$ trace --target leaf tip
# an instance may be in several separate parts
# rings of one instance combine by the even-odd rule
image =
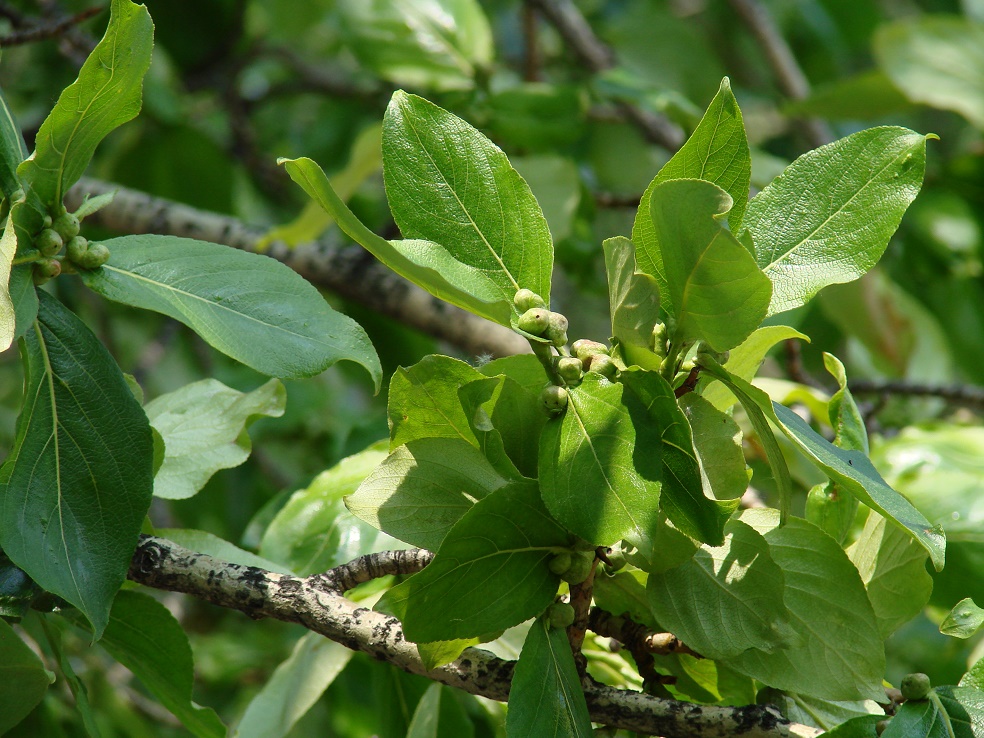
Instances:
[[[937,141],[941,140],[939,135],[938,135],[934,133],[927,133],[926,135],[925,133],[925,138],[928,142],[928,140],[933,140]]]

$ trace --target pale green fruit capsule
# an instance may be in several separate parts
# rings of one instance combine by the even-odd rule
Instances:
[[[60,235],[62,239],[66,241],[78,235],[80,228],[79,219],[72,213],[65,212],[57,217],[54,221],[52,226]]]
[[[584,582],[590,574],[594,560],[594,552],[585,552],[577,555],[572,558],[572,562],[569,568],[565,572],[561,574],[561,578],[570,584],[580,584]]]
[[[665,357],[667,352],[668,332],[665,324],[659,321],[654,327],[652,333],[652,349],[655,354],[661,357]]]
[[[518,327],[525,332],[538,336],[542,336],[547,330],[550,324],[550,311],[543,308],[530,308],[518,319]]]
[[[110,258],[110,253],[107,247],[100,243],[90,243],[87,250],[80,257],[76,263],[81,267],[85,269],[95,269],[102,266]]]
[[[562,412],[566,409],[569,398],[566,389],[553,385],[549,385],[541,391],[540,399],[541,405],[549,414],[554,415]]]
[[[526,311],[533,308],[545,308],[546,304],[543,298],[529,289],[524,288],[517,291],[514,297],[514,303],[518,310],[522,311]]]
[[[590,357],[588,367],[588,371],[600,374],[611,380],[615,378],[618,368],[610,356],[602,354],[598,354]]]
[[[606,345],[598,342],[586,339],[579,339],[572,344],[571,349],[575,356],[583,361],[596,354],[608,354],[609,350]]]
[[[580,359],[573,357],[562,357],[557,360],[557,372],[564,381],[569,385],[579,383],[582,378],[582,364]]]
[[[51,258],[42,258],[35,262],[34,261],[33,278],[35,285],[41,285],[53,278],[58,276],[61,272],[61,265],[58,260]]]
[[[66,255],[69,260],[73,262],[78,263],[83,254],[88,250],[88,240],[80,236],[75,236],[68,241],[66,245]]]
[[[556,602],[549,607],[547,611],[547,620],[552,628],[566,628],[573,624],[575,617],[575,612],[573,607],[569,603]]]
[[[44,256],[52,256],[58,253],[64,247],[64,242],[60,234],[52,228],[46,228],[37,235],[34,240],[34,245]]]
[[[567,330],[569,325],[566,317],[559,313],[549,312],[549,324],[546,331],[546,337],[550,339],[553,344],[558,347],[563,346],[567,343]]]
[[[572,554],[567,552],[563,552],[552,557],[548,565],[549,570],[559,576],[564,574],[570,567],[572,562]]]
[[[929,677],[923,673],[910,673],[903,677],[900,686],[900,690],[903,697],[907,700],[921,700],[926,698],[931,688],[931,683]]]

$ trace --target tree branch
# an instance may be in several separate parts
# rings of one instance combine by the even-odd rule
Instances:
[[[568,46],[584,66],[595,74],[615,66],[615,56],[611,49],[598,38],[584,17],[571,0],[526,0],[527,4],[537,9],[555,28]],[[624,117],[634,124],[648,140],[675,152],[684,142],[683,132],[674,124],[665,118],[626,102],[618,102],[617,106]]]
[[[101,12],[103,8],[95,5],[74,15],[57,19],[23,28],[6,36],[0,37],[0,48],[31,43],[63,35],[74,26],[79,24]],[[2,14],[7,16],[7,11]]]
[[[409,573],[425,566],[431,555],[418,550],[370,555],[325,573],[304,578],[273,573],[258,568],[235,565],[184,548],[161,538],[142,536],[129,568],[130,580],[158,589],[189,594],[219,606],[238,610],[253,618],[270,618],[300,624],[351,649],[365,653],[412,673],[494,700],[507,701],[514,664],[481,649],[469,648],[453,663],[430,670],[423,666],[416,645],[405,640],[398,620],[359,606],[343,597],[339,590],[386,573]],[[750,738],[807,738],[819,735],[818,730],[786,721],[770,706],[716,707],[666,700],[593,683],[585,691],[592,720],[604,724],[672,738],[728,738],[737,734]]]
[[[912,383],[904,381],[886,381],[854,380],[849,383],[849,390],[856,395],[873,394],[885,396],[892,395],[935,397],[941,398],[955,404],[984,409],[984,388],[973,386],[941,386]]]
[[[392,272],[360,247],[347,245],[336,228],[315,242],[290,247],[281,242],[274,242],[262,252],[288,265],[310,281],[335,293],[456,346],[472,356],[490,352],[494,357],[530,352],[526,340],[508,329],[472,315],[435,298]],[[77,207],[86,193],[93,196],[116,191],[113,202],[86,220],[115,232],[126,234],[154,233],[200,239],[254,252],[265,232],[261,227],[248,225],[235,218],[201,210],[176,202],[98,180],[83,178],[66,195],[66,204],[71,210]]]

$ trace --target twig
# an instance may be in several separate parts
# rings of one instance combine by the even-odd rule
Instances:
[[[526,0],[528,5],[537,9],[554,27],[582,64],[592,72],[599,73],[614,66],[614,53],[595,34],[586,20],[571,0]],[[624,117],[633,123],[645,136],[648,140],[672,151],[678,150],[684,140],[683,132],[674,124],[667,119],[626,102],[618,102],[617,106]]]
[[[582,650],[583,642],[587,631],[593,593],[593,582],[599,560],[596,555],[592,562],[590,572],[584,582],[570,585],[570,603],[574,610],[575,616],[573,623],[567,629],[568,638],[579,672],[583,675],[586,665],[586,660]]]
[[[490,353],[497,357],[529,352],[527,341],[513,332],[440,301],[390,271],[361,248],[347,245],[336,228],[317,241],[292,248],[282,243],[272,243],[264,253],[288,265],[312,282],[407,325],[444,340],[471,355]],[[113,202],[86,220],[118,233],[129,234],[151,233],[180,236],[219,243],[254,252],[265,233],[263,228],[248,225],[237,219],[201,210],[179,203],[101,181],[84,178],[66,195],[66,204],[71,210],[78,206],[86,193],[94,196],[116,191]]]
[[[959,405],[984,409],[984,388],[964,385],[942,386],[896,381],[851,380],[848,385],[851,392],[855,394],[872,394],[882,396],[897,395],[908,396],[937,397]]]
[[[239,566],[191,551],[161,538],[142,536],[128,571],[130,580],[158,589],[189,594],[216,605],[240,611],[253,618],[271,618],[300,624],[353,650],[360,651],[412,673],[494,700],[507,701],[514,664],[477,647],[466,649],[457,661],[431,670],[422,664],[416,645],[407,641],[396,619],[359,606],[338,594],[338,587],[365,577],[372,578],[372,572],[360,573],[359,560],[345,566],[345,575],[335,570],[305,578],[272,573],[259,568]],[[667,738],[722,738],[736,733],[749,738],[811,738],[821,731],[785,720],[774,707],[755,705],[739,707],[708,706],[663,699],[589,682],[584,691],[592,721]],[[377,557],[378,571],[391,569]],[[412,561],[417,554],[409,551],[407,558]],[[393,557],[393,568],[402,566]]]
[[[22,30],[0,37],[0,48],[31,43],[64,35],[69,29],[102,12],[103,7],[93,6],[72,16],[58,19],[48,22],[26,27],[21,26]],[[8,17],[6,12],[1,13]]]
[[[810,85],[792,52],[766,8],[757,0],[730,0],[732,6],[755,37],[763,51],[783,93],[792,99],[798,100],[808,97],[810,93]],[[818,147],[833,141],[833,136],[828,126],[821,121],[814,119],[806,119],[802,122],[812,147]]]
[[[603,208],[637,208],[641,200],[641,195],[626,195],[617,193],[603,192],[595,192],[593,196],[596,206]]]
[[[645,626],[624,616],[616,616],[598,607],[593,607],[590,612],[589,621],[589,628],[599,635],[616,639],[631,649],[635,646],[648,653],[664,655],[673,654],[686,654],[699,658],[703,657],[670,633],[652,631]]]
[[[522,14],[522,26],[524,45],[523,73],[524,81],[529,82],[537,82],[540,77],[540,57],[537,33],[537,17],[531,5],[524,5],[521,10]]]

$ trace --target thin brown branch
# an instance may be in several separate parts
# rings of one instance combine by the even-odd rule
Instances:
[[[98,6],[94,6],[68,17],[60,18],[45,22],[23,27],[19,30],[0,38],[0,48],[37,42],[48,39],[62,36],[75,26],[102,12],[103,8]]]
[[[603,208],[638,208],[641,200],[641,195],[630,195],[606,192],[595,192],[593,196],[596,206]]]
[[[479,318],[433,297],[392,272],[359,247],[347,244],[338,230],[334,229],[315,242],[291,247],[279,242],[271,244],[263,253],[290,266],[311,282],[460,348],[470,355],[491,354],[499,357],[530,351],[526,340],[505,328]],[[86,192],[93,196],[115,191],[116,195],[112,203],[86,220],[120,234],[164,234],[205,240],[255,252],[265,232],[263,228],[248,225],[235,218],[205,211],[102,181],[84,178],[66,196],[66,205],[71,209],[77,208]]]
[[[764,53],[782,92],[793,100],[805,99],[810,93],[810,84],[786,41],[765,6],[758,0],[730,0],[732,6],[752,33]],[[818,147],[833,141],[833,134],[825,123],[816,119],[806,119],[802,121],[804,131],[813,147]]]
[[[975,386],[961,385],[944,386],[898,381],[854,380],[848,383],[850,391],[855,394],[863,395],[925,397],[937,397],[954,404],[984,410],[984,388]]]
[[[615,57],[611,49],[598,38],[582,14],[571,0],[526,0],[528,5],[538,10],[557,31],[567,46],[587,69],[595,74],[615,66]],[[626,102],[616,104],[622,115],[636,126],[648,140],[672,151],[678,149],[684,142],[683,132],[673,123],[665,118]]]
[[[407,552],[400,556],[382,554],[361,564],[357,561],[326,573],[303,578],[232,564],[188,550],[161,538],[142,536],[131,563],[129,577],[132,581],[162,590],[185,593],[219,606],[237,610],[255,619],[270,618],[300,624],[355,651],[360,651],[412,673],[494,700],[507,701],[514,665],[482,649],[468,648],[456,662],[428,670],[422,663],[416,645],[406,640],[396,619],[357,605],[339,594],[339,587],[372,578],[375,572],[409,571],[426,559],[425,553]],[[640,694],[589,682],[584,691],[591,717],[595,722],[668,738],[727,738],[738,734],[748,738],[811,738],[821,731],[786,721],[772,706],[751,705],[743,707],[702,706]]]
[[[699,658],[703,658],[671,633],[652,631],[645,626],[624,616],[618,616],[594,606],[590,611],[589,628],[599,635],[616,639],[631,650],[635,648],[653,654],[667,655],[672,654],[686,654]]]

